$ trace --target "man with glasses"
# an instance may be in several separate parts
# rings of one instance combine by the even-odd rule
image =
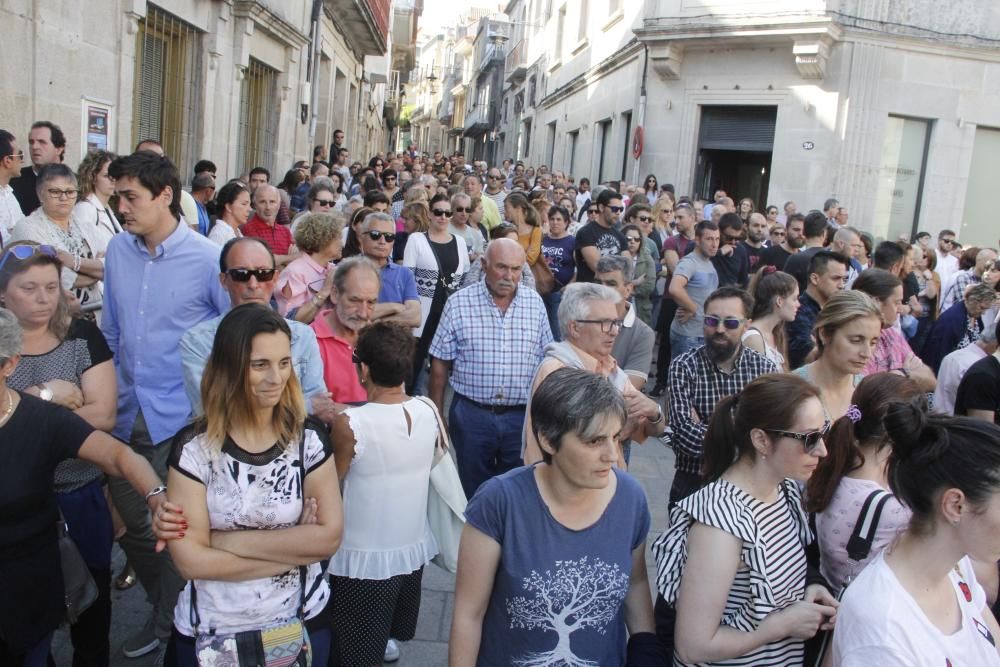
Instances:
[[[19,147],[13,134],[5,130],[0,129],[0,247],[10,241],[10,235],[16,223],[23,218],[24,214],[9,182],[20,174],[23,161],[24,153]]]
[[[743,247],[742,241],[744,237],[744,224],[736,213],[727,212],[722,215],[719,223],[720,241],[719,250],[711,260],[718,276],[719,286],[735,285],[745,289],[749,281],[750,264],[749,257]]]
[[[189,420],[191,409],[184,388],[179,340],[190,329],[227,311],[231,303],[214,270],[219,256],[219,246],[180,223],[180,176],[169,159],[146,150],[112,161],[107,173],[115,180],[115,190],[126,233],[115,235],[108,244],[105,258],[103,315],[100,327],[115,358],[118,392],[117,421],[112,433],[149,461],[160,477],[165,479],[171,439]],[[120,543],[152,603],[152,614],[142,629],[124,642],[123,651],[127,657],[137,657],[153,651],[170,636],[176,599],[184,583],[166,551],[157,553],[146,501],[123,480],[112,478],[108,481],[112,498],[127,530]]]
[[[413,271],[391,261],[396,233],[395,221],[386,213],[372,213],[367,215],[361,223],[359,237],[362,254],[376,264],[380,271],[381,283],[377,304],[372,315],[372,321],[388,321],[398,323],[408,327],[416,328],[420,326],[422,311]]]
[[[49,121],[37,121],[31,127],[28,138],[31,165],[21,168],[20,175],[9,182],[25,216],[31,213],[41,205],[36,190],[36,178],[41,169],[48,164],[64,162],[66,139],[60,127]]]
[[[671,505],[694,493],[701,485],[702,445],[708,422],[718,401],[726,396],[739,394],[747,384],[761,375],[778,371],[774,363],[765,357],[743,346],[742,339],[753,305],[751,296],[739,287],[727,286],[713,291],[705,301],[704,314],[698,322],[705,344],[677,356],[670,365],[669,380],[669,421],[676,468],[669,499]]]
[[[591,219],[577,231],[575,253],[578,282],[593,282],[598,261],[604,256],[627,253],[627,239],[617,228],[624,208],[620,193],[608,188],[601,191],[597,199],[596,206],[598,212],[597,216],[587,216]]]
[[[470,216],[473,210],[472,198],[464,192],[454,194],[450,200],[452,216],[447,230],[455,235],[460,236],[465,240],[471,263],[479,260],[485,248],[485,239],[480,229],[470,226]]]
[[[496,206],[498,211],[503,210],[504,204],[507,194],[504,188],[505,179],[500,170],[495,167],[491,167],[486,174],[487,182],[484,194],[486,198],[490,199]]]
[[[958,258],[951,253],[955,250],[956,240],[956,236],[954,232],[948,229],[944,229],[938,233],[938,242],[936,250],[937,258],[936,271],[940,277],[940,281],[942,286],[948,285],[950,279],[959,269],[959,265]]]
[[[197,219],[198,224],[197,229],[200,234],[207,236],[211,226],[211,220],[206,205],[214,198],[216,189],[215,184],[215,179],[206,173],[196,175],[192,180],[191,187],[191,195],[196,204],[198,216]]]

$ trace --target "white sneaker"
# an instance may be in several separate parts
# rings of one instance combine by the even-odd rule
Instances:
[[[387,643],[384,654],[383,662],[390,663],[398,661],[400,657],[400,649],[398,644],[395,640],[390,638]]]

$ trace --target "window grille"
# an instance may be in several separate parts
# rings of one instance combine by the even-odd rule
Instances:
[[[251,57],[241,85],[237,154],[237,161],[243,174],[257,166],[262,166],[273,172],[275,141],[278,122],[278,93],[277,86],[278,72]]]

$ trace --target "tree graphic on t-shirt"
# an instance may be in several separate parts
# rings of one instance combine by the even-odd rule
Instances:
[[[513,662],[520,667],[540,667],[544,665],[557,665],[569,667],[596,667],[597,663],[578,657],[572,650],[570,644],[571,635],[580,629],[593,628],[600,634],[605,634],[607,624],[615,618],[627,592],[630,578],[617,564],[604,562],[599,557],[592,562],[586,556],[577,561],[555,561],[555,571],[546,570],[543,574],[535,571],[523,579],[523,589],[530,594],[509,599],[506,605],[512,628],[539,629],[556,633],[558,642],[551,650],[539,653],[531,653]]]

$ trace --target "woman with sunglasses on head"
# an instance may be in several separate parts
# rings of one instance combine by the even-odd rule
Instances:
[[[77,180],[71,169],[62,163],[55,163],[44,166],[37,176],[36,187],[41,206],[17,224],[9,241],[30,241],[51,246],[56,249],[58,258],[62,264],[61,282],[62,288],[73,293],[81,306],[100,302],[102,298],[101,282],[104,274],[103,262],[96,258],[73,214],[78,195]]]
[[[449,227],[452,214],[451,201],[448,196],[438,194],[432,198],[429,205],[430,220],[427,232],[415,232],[409,235],[404,253],[403,265],[413,271],[421,304],[422,322],[413,332],[418,339],[415,353],[413,374],[407,386],[409,392],[413,391],[424,368],[431,342],[436,331],[448,297],[462,286],[463,280],[470,267],[468,249],[463,237],[450,233]]]
[[[214,652],[231,635],[290,626],[287,634],[302,637],[298,624],[303,623],[311,641],[312,665],[327,665],[331,639],[327,609],[330,593],[323,562],[336,552],[342,536],[343,516],[332,451],[326,425],[307,417],[303,396],[291,362],[290,331],[285,319],[263,304],[245,304],[232,309],[220,323],[200,387],[204,416],[178,433],[173,440],[167,484],[171,502],[153,518],[157,537],[166,541],[179,572],[188,580],[174,610],[174,629],[165,658],[166,665],[189,667],[206,664],[213,655],[220,665],[228,656]],[[257,664],[253,655],[241,657],[239,664]]]
[[[310,213],[300,221],[295,233],[295,242],[301,254],[282,270],[275,285],[274,294],[280,314],[287,316],[290,311],[315,298],[326,282],[327,276],[333,269],[336,262],[340,260],[342,251],[341,236],[343,221],[339,215],[328,213]]]
[[[22,332],[21,360],[7,379],[8,388],[45,400],[73,411],[93,428],[109,432],[114,426],[117,409],[116,376],[111,352],[100,329],[91,320],[71,318],[60,284],[60,263],[51,247],[17,241],[0,254],[0,307],[6,308],[16,316]],[[77,458],[61,462],[56,468],[54,489],[59,506],[67,520],[71,537],[80,550],[97,585],[98,597],[94,605],[85,611],[71,629],[76,665],[107,665],[109,660],[111,554],[114,534],[110,510],[105,497],[103,473],[98,467]]]
[[[878,305],[867,294],[854,290],[846,290],[836,294],[829,299],[820,312],[814,324],[813,335],[816,342],[817,356],[815,361],[792,371],[816,387],[829,419],[833,421],[846,414],[856,387],[864,377],[863,372],[879,341],[882,325],[882,313]]]
[[[673,645],[675,665],[803,665],[803,641],[834,624],[837,602],[807,567],[806,548],[813,540],[802,505],[798,483],[808,480],[826,452],[824,438],[829,428],[816,389],[800,378],[786,374],[766,374],[750,382],[740,394],[721,399],[713,412],[704,441],[703,476],[706,486],[674,505],[668,528],[651,547],[657,559],[657,588],[666,601],[676,606],[676,630],[658,619],[657,633],[663,643]]]
[[[986,596],[973,571],[972,559],[995,564],[1000,558],[1000,427],[980,420],[927,414],[922,404],[899,403],[888,404],[883,424],[892,448],[887,463],[888,484],[894,494],[913,514],[908,528],[869,563],[843,596],[832,648],[833,664],[842,667],[928,667],[972,665],[986,667],[1000,665],[997,644],[1000,628],[987,606]]]
[[[216,210],[220,213],[207,237],[220,246],[224,246],[229,240],[242,237],[240,227],[246,223],[250,216],[252,209],[250,193],[247,187],[239,181],[230,181],[219,190],[216,197]]]
[[[110,622],[110,564],[100,572],[91,565],[96,557],[110,562],[111,522],[99,481],[102,475],[124,477],[156,512],[165,499],[165,488],[145,459],[77,414],[10,386],[10,380],[17,377],[22,347],[21,328],[13,312],[0,308],[0,525],[0,578],[4,590],[0,598],[0,664],[39,667],[47,664],[52,635],[67,615],[67,602],[61,563],[57,524],[67,524],[86,563],[102,578],[98,580],[99,598],[70,630],[75,649],[74,664],[108,664],[108,637]],[[62,496],[53,489],[67,483],[60,464],[71,459],[85,462],[97,475],[88,484]],[[38,297],[59,295],[58,262],[54,264],[31,264],[29,271],[48,269],[46,284],[33,288]],[[59,347],[50,352],[63,361],[84,364],[86,352]],[[6,298],[11,299],[11,291],[23,289],[7,285]],[[16,246],[0,256],[0,262],[20,246]],[[109,386],[114,386],[113,370]],[[73,475],[74,485],[81,480]],[[9,269],[6,261],[1,271]]]

